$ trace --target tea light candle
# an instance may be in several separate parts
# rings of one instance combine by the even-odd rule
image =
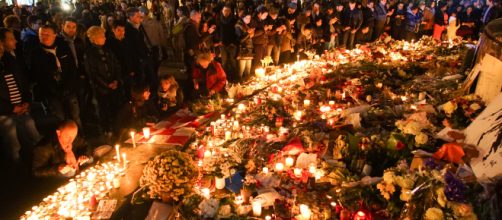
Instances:
[[[133,148],[136,148],[135,136],[135,132],[133,131],[131,131],[130,134],[132,140],[133,146]]]
[[[263,128],[263,132],[265,133],[269,133],[270,132],[270,128],[268,126],[264,126]]]
[[[289,157],[286,158],[285,161],[287,167],[290,167],[294,165],[294,159],[293,158],[289,156]]]
[[[239,130],[239,121],[234,121],[233,124],[233,130]]]
[[[310,106],[311,102],[311,101],[307,99],[303,101],[304,107],[307,108]]]
[[[150,128],[148,127],[144,127],[143,130],[143,135],[145,139],[149,139],[150,137]]]
[[[261,201],[257,200],[254,200],[252,203],[252,208],[254,217],[255,216],[260,216],[262,212],[262,205]]]
[[[262,171],[264,174],[268,174],[269,170],[268,167],[263,167]]]
[[[403,102],[406,102],[407,101],[407,97],[406,96],[402,96],[400,97]]]
[[[118,145],[119,144],[115,145],[116,157],[118,162],[122,161],[121,160],[120,155],[120,148],[119,150],[120,146]]]
[[[225,120],[226,116],[223,114],[220,115],[221,120]]]
[[[335,105],[335,101],[332,100],[327,103],[331,106]]]
[[[304,219],[310,219],[311,213],[311,212],[308,206],[304,204],[300,204],[300,209],[301,217]]]
[[[295,177],[299,177],[298,178],[302,176],[302,169],[300,168],[294,168],[294,171],[293,169]]]
[[[241,113],[245,111],[246,109],[245,105],[242,103],[241,102],[238,106],[239,113],[240,111]]]
[[[276,163],[275,167],[275,171],[282,172],[284,169],[284,164],[279,162],[277,163]]]

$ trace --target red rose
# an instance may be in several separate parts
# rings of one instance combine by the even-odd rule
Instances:
[[[396,149],[399,150],[400,150],[404,149],[405,145],[405,144],[400,141],[396,144]]]

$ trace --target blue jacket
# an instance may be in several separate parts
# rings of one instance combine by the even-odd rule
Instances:
[[[421,19],[421,15],[422,14],[418,13],[415,15],[409,12],[408,11],[406,18],[406,31],[413,32],[414,32],[417,25],[420,25]]]

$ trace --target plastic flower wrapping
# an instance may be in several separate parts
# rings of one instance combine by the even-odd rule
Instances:
[[[149,161],[144,168],[142,176],[140,180],[140,187],[146,187],[149,198],[154,199],[181,201],[186,196],[192,194],[195,182],[192,180],[199,174],[190,156],[186,153],[174,150],[169,150],[155,157],[154,159]]]

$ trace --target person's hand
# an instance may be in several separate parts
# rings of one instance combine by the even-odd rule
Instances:
[[[76,169],[69,165],[63,164],[65,165],[60,165],[58,168],[58,172],[62,174],[63,176],[70,177],[74,175],[76,171]]]
[[[394,12],[394,9],[390,10],[387,14],[387,16],[391,16]]]
[[[85,156],[80,156],[78,159],[78,164],[81,165],[82,165],[88,162],[90,159],[89,157],[84,155]]]
[[[350,30],[350,27],[345,27],[343,30],[345,31]]]
[[[254,28],[248,28],[246,32],[249,34],[254,33]]]
[[[364,32],[364,34],[368,33],[369,29],[369,27],[366,27],[361,30],[363,34]]]
[[[168,107],[168,105],[166,104],[162,104],[161,110],[163,111],[167,111]]]
[[[214,32],[215,32],[216,26],[214,25],[212,26],[208,29],[208,33],[211,34]]]
[[[147,122],[146,125],[146,127],[154,127],[155,125],[155,123],[149,122]]]
[[[191,48],[188,52],[190,56],[194,56],[195,53],[194,52]]]
[[[357,29],[352,29],[351,32],[353,34],[355,34],[357,31]]]
[[[211,96],[215,94],[217,92],[213,90],[210,90],[209,92],[209,96]]]
[[[13,111],[13,113],[17,115],[21,115],[27,112],[27,106],[22,105],[24,104],[18,104],[20,105],[15,105]]]
[[[333,37],[337,37],[338,35],[338,33],[332,33],[331,36]]]
[[[132,77],[135,76],[135,72],[131,72],[128,74]]]
[[[198,83],[194,83],[194,88],[195,90],[199,90],[199,86]]]

